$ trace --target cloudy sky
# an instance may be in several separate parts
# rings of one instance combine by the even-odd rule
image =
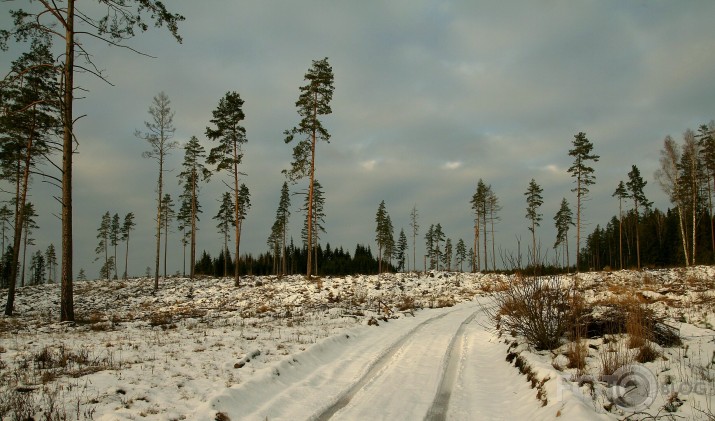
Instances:
[[[344,1],[214,1],[173,0],[166,5],[187,18],[180,26],[183,44],[176,43],[166,30],[153,29],[134,38],[128,45],[157,57],[151,58],[84,40],[113,86],[83,75],[77,81],[90,92],[77,103],[78,114],[87,114],[76,127],[80,143],[75,170],[75,271],[84,268],[90,277],[97,276],[101,263],[92,261],[101,214],[135,212],[138,225],[132,239],[130,274],[142,274],[153,262],[153,222],[157,166],[140,155],[148,148],[133,132],[143,126],[152,97],[162,90],[170,97],[175,114],[176,140],[184,143],[194,134],[210,149],[204,133],[218,100],[228,91],[238,91],[245,102],[247,142],[243,167],[253,203],[245,223],[241,249],[255,254],[263,252],[273,221],[285,170],[291,160],[292,146],[284,144],[282,132],[298,123],[295,100],[312,60],[328,57],[335,76],[333,114],[323,119],[332,143],[317,145],[317,174],[326,191],[326,241],[353,251],[356,243],[374,245],[374,218],[379,202],[384,199],[396,230],[409,229],[409,212],[416,204],[421,228],[416,255],[423,256],[425,228],[440,222],[449,238],[471,240],[473,219],[469,203],[479,177],[492,186],[503,207],[497,234],[497,248],[514,249],[518,238],[530,239],[523,195],[532,177],[544,188],[543,223],[537,232],[546,250],[554,243],[553,217],[563,196],[574,204],[568,152],[575,134],[584,130],[602,159],[595,166],[597,182],[584,211],[588,231],[610,219],[619,206],[610,194],[635,163],[648,181],[645,194],[661,208],[669,206],[653,177],[664,136],[670,134],[680,140],[683,131],[715,119],[715,24],[715,1],[448,1],[444,0]],[[203,207],[197,248],[215,255],[222,245],[211,218],[216,214],[225,175],[218,174],[201,192]],[[59,207],[50,195],[57,192],[37,178],[31,199],[40,207],[38,247],[60,242]],[[177,150],[170,156],[166,190],[176,198],[181,192],[176,179],[184,152]],[[177,234],[170,234],[169,273],[181,268],[181,251]],[[301,217],[294,197],[291,235],[299,242]],[[10,25],[7,10],[24,2],[2,3],[1,26]],[[17,54],[2,52],[2,73]]]

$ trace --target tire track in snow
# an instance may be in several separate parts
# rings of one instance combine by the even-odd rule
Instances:
[[[446,415],[453,388],[462,364],[465,333],[466,326],[473,321],[478,312],[474,312],[461,323],[457,331],[453,337],[446,351],[447,358],[445,361],[441,380],[435,398],[424,419],[427,421],[441,421],[446,419]]]
[[[422,322],[410,330],[398,340],[391,345],[380,357],[374,360],[366,372],[349,388],[338,397],[333,404],[324,409],[317,415],[310,419],[320,421],[326,421],[332,418],[333,415],[349,404],[352,399],[364,386],[378,375],[391,362],[393,358],[398,352],[418,331],[423,329],[431,323],[459,310],[455,309],[436,316]]]

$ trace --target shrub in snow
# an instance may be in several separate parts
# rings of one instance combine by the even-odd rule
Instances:
[[[499,327],[525,338],[527,342],[538,350],[553,349],[560,345],[560,341],[570,326],[570,322],[575,319],[571,310],[572,290],[563,286],[559,278],[555,277],[543,277],[525,278],[517,276],[506,287],[493,295],[493,305],[491,310],[487,310]]]

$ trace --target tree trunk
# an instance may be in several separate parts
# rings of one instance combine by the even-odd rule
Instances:
[[[75,0],[68,0],[65,17],[66,43],[64,72],[63,125],[63,160],[62,183],[62,273],[60,321],[74,321],[73,271],[72,196],[72,160],[74,136],[73,132],[74,50],[74,6]]]
[[[164,239],[164,257],[163,261],[164,267],[164,277],[166,280],[167,276],[167,260],[168,238],[168,205],[166,210],[165,208],[164,211],[164,234],[165,232]]]
[[[683,215],[681,206],[678,205],[679,225],[680,230],[685,261],[685,265],[686,267],[690,265],[690,261],[688,251],[688,240],[684,225]]]
[[[196,214],[197,210],[196,205],[196,180],[195,169],[192,169],[191,182],[192,193],[191,198],[191,220],[192,226],[191,233],[190,256],[190,279],[193,280],[195,275],[195,263],[196,259],[195,256],[196,234]]]
[[[129,243],[129,233],[127,233],[126,244],[125,263],[125,267],[123,279],[124,277],[125,281],[128,277],[128,263]]]
[[[308,197],[307,226],[307,243],[308,248],[307,259],[307,268],[306,279],[311,280],[312,252],[311,254],[312,246],[312,224],[314,188],[315,170],[315,161],[316,135],[315,122],[317,119],[317,91],[314,95],[313,121],[311,154],[310,179]]]
[[[159,168],[158,191],[157,223],[156,238],[155,272],[154,287],[153,292],[156,293],[159,287],[159,274],[161,246],[162,211],[162,201],[163,179],[163,163],[164,155],[163,150],[159,152]]]
[[[239,182],[238,159],[238,147],[235,140],[233,145],[234,163],[234,182],[235,216],[235,259],[234,282],[234,287],[239,287],[240,285],[239,265],[240,247],[240,224],[241,224],[239,208],[240,208],[239,193],[239,187],[238,180]]]

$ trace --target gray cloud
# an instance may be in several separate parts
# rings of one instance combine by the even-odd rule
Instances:
[[[138,214],[130,273],[139,274],[153,264],[153,216],[156,164],[140,157],[146,146],[132,134],[142,128],[152,97],[162,89],[170,96],[176,115],[176,139],[182,143],[195,134],[208,149],[212,145],[202,136],[220,97],[227,91],[238,91],[244,99],[248,137],[243,168],[253,205],[245,225],[242,250],[256,254],[264,251],[283,179],[280,171],[288,166],[292,147],[283,143],[282,132],[299,121],[294,104],[311,60],[328,56],[335,73],[334,113],[325,119],[332,143],[318,145],[317,175],[326,189],[326,241],[353,250],[356,243],[373,244],[375,210],[384,198],[396,229],[408,228],[410,208],[417,205],[423,230],[439,221],[453,240],[471,238],[472,222],[469,200],[480,177],[492,186],[504,208],[496,239],[503,248],[514,248],[516,237],[528,237],[523,193],[532,177],[544,187],[543,221],[539,233],[546,248],[553,244],[552,218],[563,196],[574,201],[567,169],[571,162],[567,154],[574,134],[585,130],[602,160],[595,165],[597,180],[584,215],[591,224],[604,223],[617,211],[611,193],[635,163],[649,181],[645,193],[662,208],[668,203],[652,178],[663,137],[714,119],[715,57],[711,44],[715,31],[710,21],[715,5],[709,2],[676,3],[654,2],[501,2],[463,1],[327,2],[219,1],[210,3],[181,0],[170,5],[188,19],[179,27],[185,42],[178,46],[165,31],[153,30],[132,40],[131,46],[159,57],[153,59],[86,41],[115,87],[83,75],[79,81],[91,91],[77,108],[88,115],[76,126],[81,145],[77,159],[75,197],[76,270],[81,266],[94,277],[100,265],[93,262],[96,230],[103,211]],[[198,247],[216,253],[221,245],[212,220],[224,187],[217,174],[200,196],[203,204]],[[59,221],[50,214],[59,211],[49,186],[36,181],[33,199],[42,205],[38,246],[59,242]],[[181,192],[175,179],[183,154],[179,149],[170,157],[167,189],[175,198]],[[300,241],[299,196],[293,196],[292,236]],[[169,257],[170,273],[180,268],[181,250],[175,243]],[[9,24],[7,13],[2,12],[2,27]],[[292,187],[295,192],[306,186],[301,183]]]

